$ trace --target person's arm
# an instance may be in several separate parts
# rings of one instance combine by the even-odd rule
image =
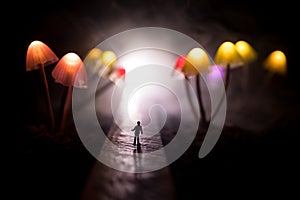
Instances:
[[[135,126],[133,129],[130,130],[133,131],[137,128]]]
[[[141,134],[143,134],[143,128],[141,126]]]

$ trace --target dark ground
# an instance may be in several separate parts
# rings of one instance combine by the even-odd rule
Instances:
[[[267,53],[276,48],[284,50],[287,54],[288,62],[288,76],[283,78],[279,76],[274,77],[271,84],[264,89],[267,95],[261,95],[262,90],[256,91],[255,87],[263,82],[264,72],[257,66],[250,72],[260,72],[249,77],[251,85],[247,99],[242,99],[249,105],[239,104],[243,108],[237,106],[229,101],[228,120],[216,146],[208,156],[202,159],[197,157],[206,127],[201,127],[198,136],[187,152],[170,166],[178,193],[178,199],[199,199],[205,196],[243,199],[249,197],[255,198],[264,197],[269,198],[278,197],[289,199],[298,197],[299,165],[299,130],[298,126],[299,96],[299,80],[297,75],[295,31],[297,23],[295,6],[288,1],[279,4],[269,1],[208,1],[161,1],[157,0],[144,2],[132,0],[128,1],[95,1],[88,0],[83,3],[79,1],[47,1],[42,4],[28,3],[28,9],[24,9],[24,17],[17,22],[20,28],[16,35],[17,41],[15,48],[17,55],[13,68],[21,78],[20,88],[14,88],[14,94],[21,93],[22,97],[17,96],[14,108],[23,113],[13,118],[16,123],[16,165],[18,169],[16,173],[16,196],[31,199],[79,199],[84,183],[95,160],[85,149],[71,126],[68,136],[52,136],[44,126],[47,117],[43,104],[43,87],[37,85],[39,72],[25,73],[26,50],[30,42],[36,39],[43,41],[51,47],[60,57],[69,51],[75,51],[83,58],[88,50],[110,36],[127,29],[144,26],[160,26],[174,29],[200,39],[210,36],[212,39],[201,42],[213,55],[216,46],[224,39],[236,39],[242,37],[251,40],[261,55],[259,63]],[[54,66],[47,67],[49,86],[53,96],[53,104],[57,119],[59,115],[60,101],[64,88],[55,84],[49,73]],[[236,101],[234,94],[236,86],[230,88],[232,102]],[[168,133],[163,136],[163,142],[168,142]],[[267,109],[263,109],[258,105],[262,102]],[[104,126],[109,130],[109,123]]]
[[[254,132],[243,130],[238,127],[231,127],[225,126],[216,146],[205,158],[199,159],[198,154],[206,129],[204,125],[199,131],[193,143],[181,157],[170,165],[171,173],[175,185],[176,199],[192,199],[221,197],[234,199],[263,197],[270,198],[280,197],[285,199],[289,199],[298,196],[299,162],[299,147],[298,143],[299,137],[296,127],[279,127],[261,132]],[[17,196],[27,197],[31,199],[81,199],[82,192],[90,172],[97,161],[87,151],[76,136],[75,131],[67,136],[49,136],[42,127],[28,127],[25,132],[18,136],[17,143],[18,166],[16,187],[18,188]],[[173,136],[172,130],[165,130],[161,133],[163,142],[167,144]]]

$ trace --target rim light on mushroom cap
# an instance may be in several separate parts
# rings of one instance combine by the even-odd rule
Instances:
[[[271,52],[268,56],[263,63],[264,68],[270,71],[271,72],[276,73],[282,75],[286,75],[287,71],[287,60],[285,55],[282,51],[278,50],[274,50],[276,51]]]
[[[80,88],[87,88],[87,76],[85,68],[83,63],[80,57],[75,53],[70,52],[64,55],[56,65],[52,72],[52,76],[54,77],[55,81],[65,86],[72,86]]]
[[[225,41],[227,42],[224,42],[219,46],[215,55],[215,60],[214,58],[215,64],[216,64],[224,68],[226,68],[229,64],[231,69],[235,68],[240,67],[243,65],[243,60],[241,56],[236,49],[235,45],[231,42],[229,41]]]
[[[26,62],[26,71],[30,71],[33,70],[38,69],[42,66],[40,65],[46,66],[54,63],[58,61],[59,59],[53,51],[44,43],[40,41],[36,40],[32,42],[31,42],[29,46],[27,51]]]
[[[197,74],[202,73],[210,72],[211,63],[209,58],[207,54],[202,48],[197,47],[192,49],[188,52],[188,53],[186,57],[186,61],[182,70],[187,76],[199,75]]]
[[[235,42],[235,47],[239,54],[242,58],[244,62],[244,63],[248,64],[254,62],[257,58],[257,53],[255,49],[247,42],[243,40],[242,40]]]

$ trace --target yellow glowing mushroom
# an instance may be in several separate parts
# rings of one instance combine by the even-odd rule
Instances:
[[[102,56],[103,52],[98,48],[92,48],[88,53],[84,61],[84,63],[86,67],[88,73],[92,75],[97,74],[100,70],[103,64],[102,60]]]
[[[47,81],[45,72],[44,67],[54,63],[58,61],[59,59],[51,49],[44,43],[36,40],[36,41],[31,42],[31,43],[28,48],[27,52],[26,61],[26,71],[29,71],[39,69],[41,73],[40,73],[42,77],[44,86],[46,91],[46,95],[48,111],[50,115],[51,125],[51,127],[52,131],[55,127],[55,120],[53,111],[51,103],[49,91],[48,87],[48,83]]]
[[[225,87],[225,89],[226,91],[228,86],[230,74],[230,69],[239,67],[243,65],[243,60],[241,56],[237,50],[235,44],[229,41],[225,41],[227,42],[223,42],[218,48],[216,52],[214,60],[216,64],[224,68],[226,68]]]
[[[186,76],[190,76],[197,75],[201,72],[203,73],[210,72],[211,63],[209,58],[206,52],[201,48],[197,47],[198,48],[194,48],[189,51],[186,57],[186,61],[183,67],[182,71],[184,72]]]
[[[192,49],[188,52],[188,53],[186,57],[186,62],[185,62],[182,70],[185,75],[186,79],[189,76],[196,76],[196,85],[198,100],[199,105],[203,122],[207,123],[205,111],[202,100],[201,95],[201,88],[200,73],[205,73],[210,72],[211,68],[211,63],[210,59],[208,55],[202,48],[197,47]]]
[[[117,58],[116,54],[112,51],[110,50],[106,50],[108,51],[104,51],[102,55],[102,61],[104,69],[99,72],[100,77],[101,76],[105,76],[109,75],[112,71],[112,70]]]
[[[62,120],[60,128],[60,131],[63,132],[67,121],[67,117],[70,111],[71,103],[71,99],[73,88],[73,87],[82,88],[87,88],[87,76],[84,64],[79,56],[75,53],[70,52],[72,53],[65,54],[56,65],[52,72],[52,75],[56,82],[68,87],[67,94],[64,107]]]
[[[256,50],[247,42],[243,40],[240,40],[235,43],[235,47],[238,52],[242,58],[244,63],[244,73],[246,73],[242,80],[244,86],[246,86],[247,85],[249,69],[247,66],[257,60],[258,55],[257,54]]]
[[[287,60],[285,55],[282,51],[278,50],[274,50],[276,51],[271,52],[264,61],[263,64],[264,68],[273,73],[276,73],[282,75],[286,75],[287,71]]]
[[[247,42],[243,40],[242,40],[235,42],[235,47],[238,52],[242,58],[244,63],[247,64],[254,62],[257,58],[257,53],[255,49]]]

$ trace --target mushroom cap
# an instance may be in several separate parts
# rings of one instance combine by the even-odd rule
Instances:
[[[211,64],[210,59],[208,55],[202,48],[197,47],[190,50],[187,55],[185,64],[183,68],[183,72],[188,76],[196,75],[200,73],[200,72],[205,73],[210,71]]]
[[[47,66],[54,63],[58,61],[59,59],[53,51],[44,43],[40,41],[36,40],[32,42],[31,43],[28,48],[27,52],[26,61],[26,71],[30,71],[33,70],[38,69],[42,66]]]
[[[88,73],[95,74],[97,74],[102,66],[103,66],[102,57],[103,51],[98,48],[92,48],[88,53],[85,59],[84,58],[84,63],[86,67]]]
[[[264,61],[263,64],[264,68],[274,73],[281,74],[281,75],[285,75],[287,72],[287,60],[285,55],[282,51],[278,50],[274,50],[276,51],[271,52]]]
[[[102,61],[105,66],[113,67],[112,66],[114,65],[117,58],[116,54],[112,51],[108,50],[106,51],[104,51],[102,55]]]
[[[72,86],[80,88],[87,88],[87,76],[84,64],[79,56],[75,53],[70,52],[64,55],[59,61],[56,65],[52,72],[52,75],[55,80],[55,82],[57,82],[65,86]]]
[[[224,68],[226,68],[227,65],[230,65],[230,68],[235,68],[243,66],[243,60],[241,56],[236,49],[235,44],[229,41],[225,41],[219,46],[216,52],[214,60],[216,65],[218,65]]]
[[[242,40],[235,42],[235,47],[238,52],[242,58],[244,62],[248,64],[256,60],[257,58],[257,53],[255,49],[247,42],[243,40]]]
[[[182,70],[186,62],[186,55],[182,55],[178,56],[178,57],[175,64],[174,68],[179,71],[183,71]]]

